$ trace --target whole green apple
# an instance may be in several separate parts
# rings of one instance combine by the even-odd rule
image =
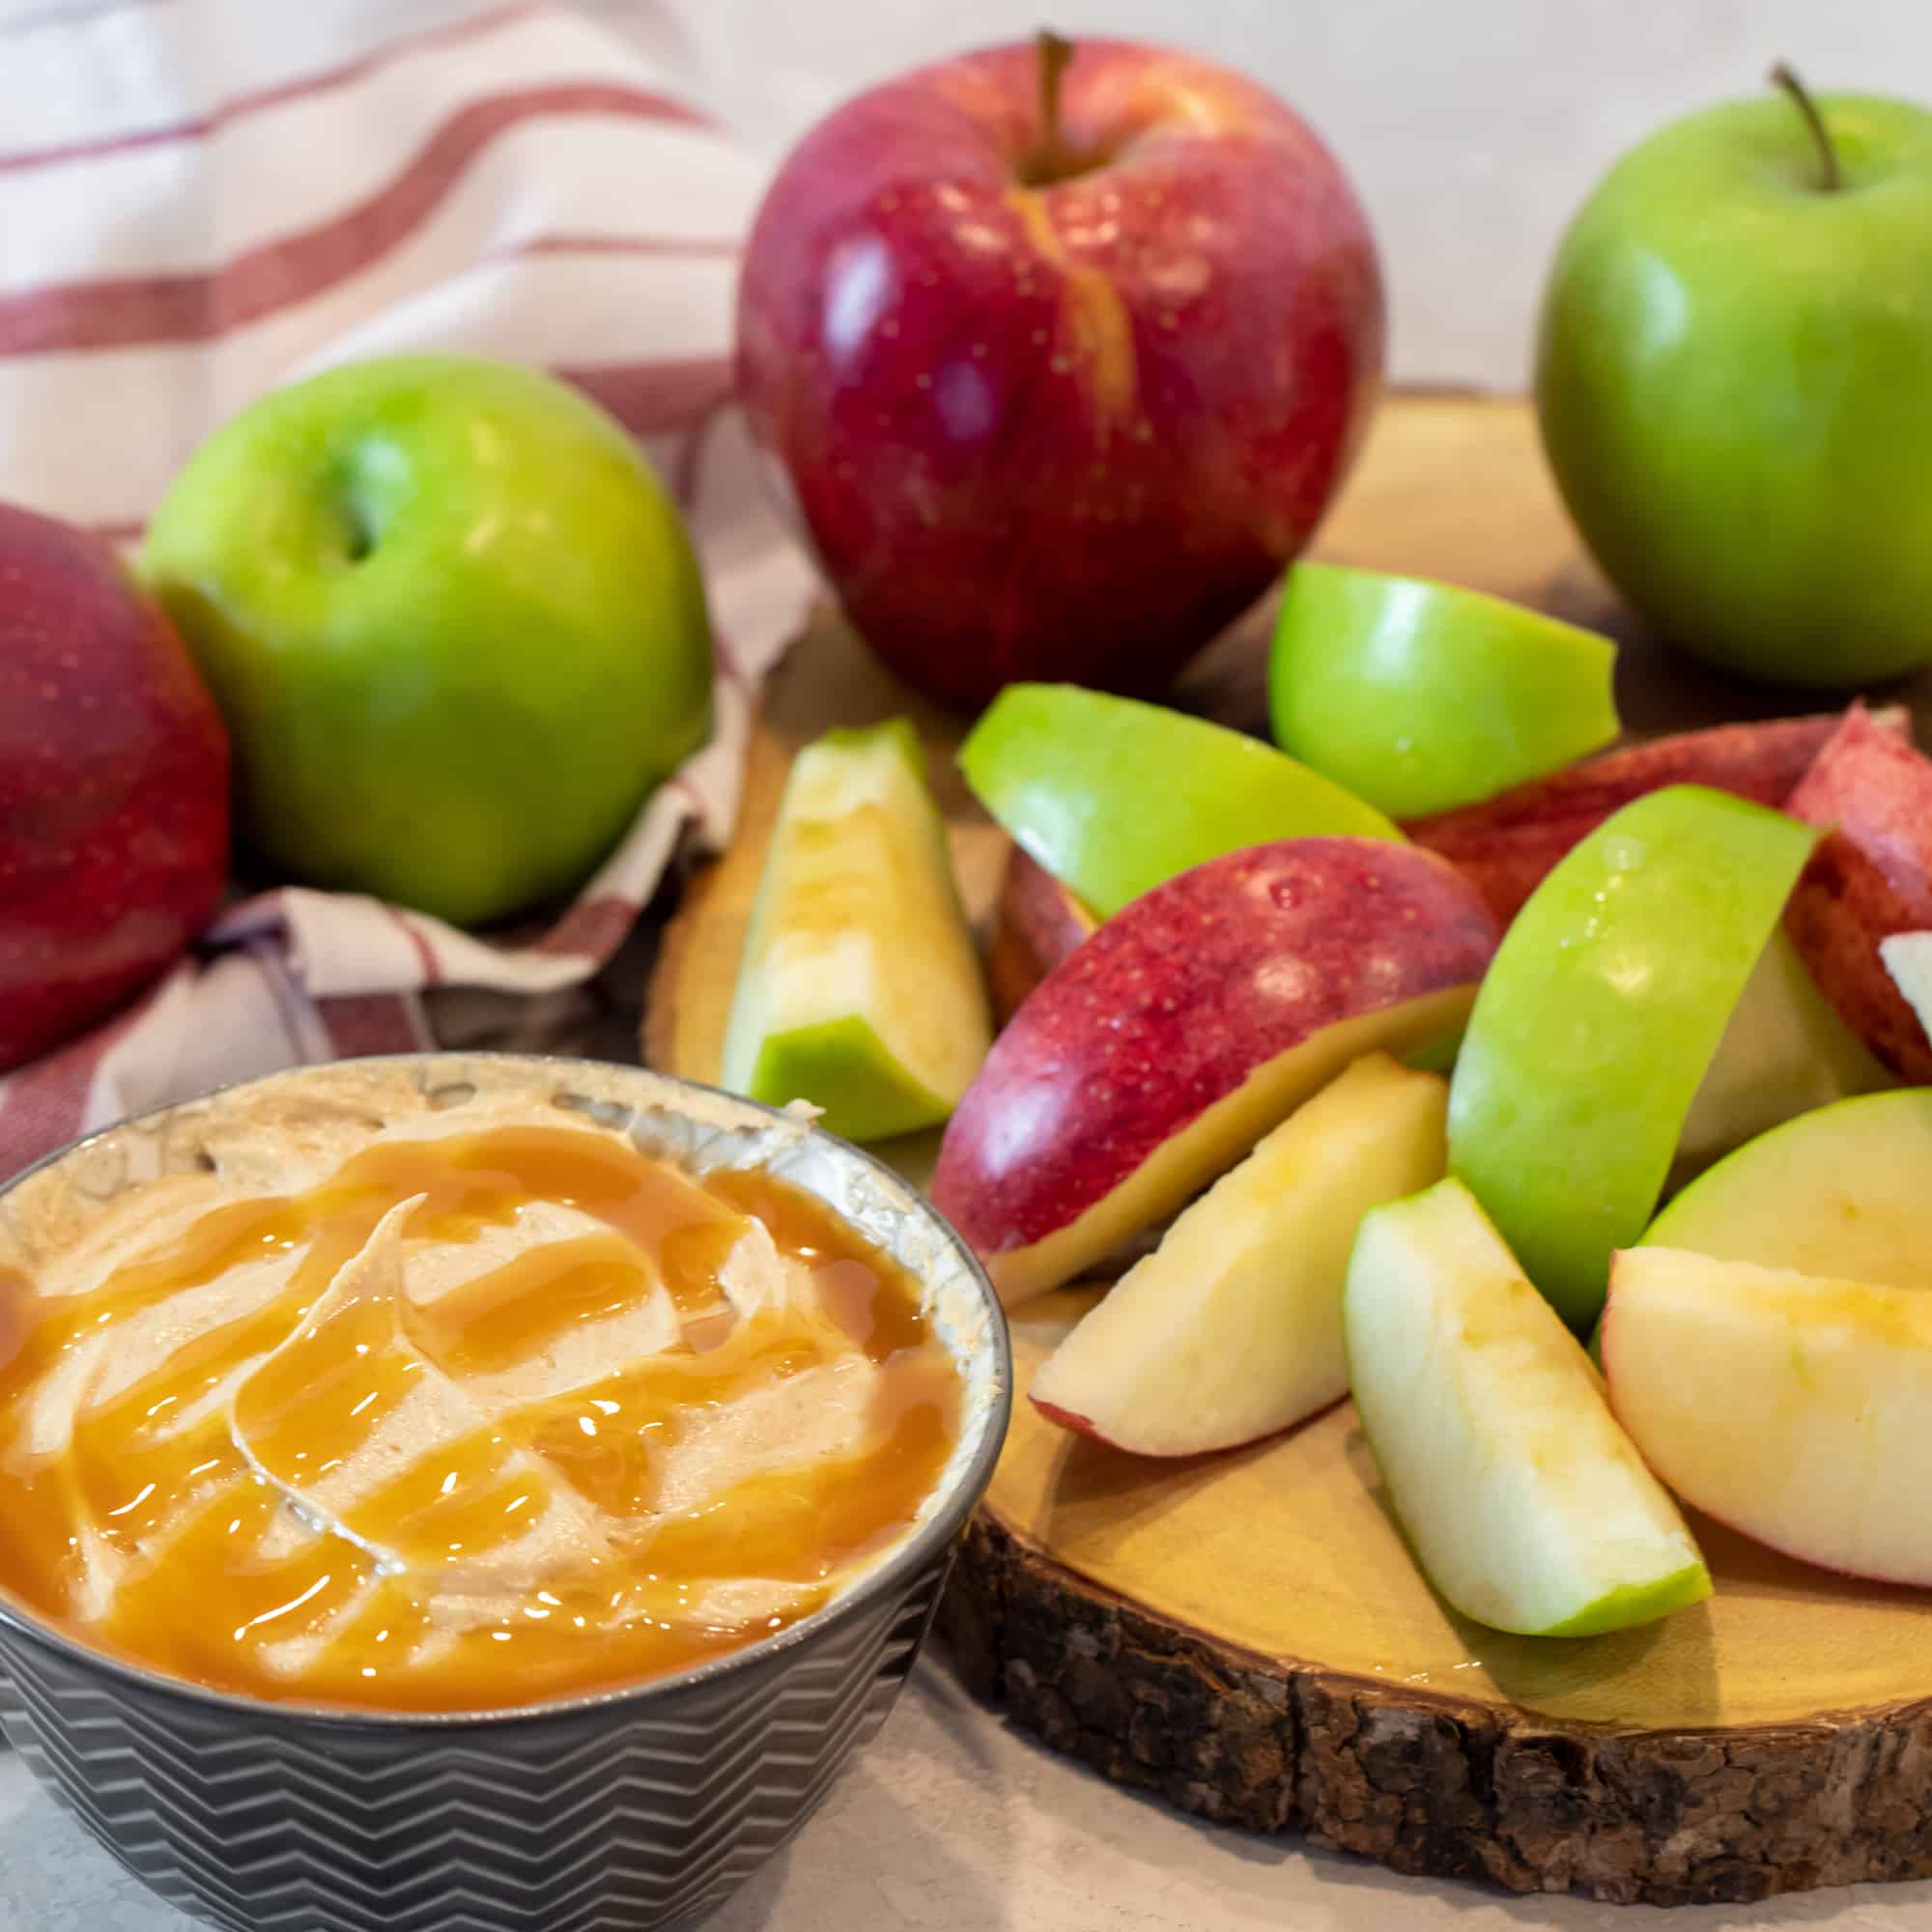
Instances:
[[[538,372],[464,357],[406,356],[344,366],[270,395],[214,432],[178,476],[151,526],[139,565],[194,653],[231,730],[240,830],[277,871],[319,886],[369,892],[469,925],[485,923],[576,888],[609,851],[650,792],[706,735],[712,665],[702,585],[684,526],[640,452],[616,424],[574,390]]]
[[[1784,74],[1787,91],[1717,106],[1667,127],[1621,159],[1584,206],[1562,242],[1544,299],[1536,383],[1543,440],[1568,508],[1604,571],[1653,629],[1689,651],[1738,673],[1797,684],[1840,688],[1889,676],[1932,658],[1932,113],[1903,101],[1842,95],[1810,99]]]

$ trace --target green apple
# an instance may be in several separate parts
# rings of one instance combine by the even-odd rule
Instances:
[[[215,431],[178,476],[152,523],[139,564],[195,655],[231,729],[242,836],[278,873],[318,886],[370,892],[471,925],[574,890],[611,850],[648,795],[707,734],[711,682],[709,635],[698,569],[678,515],[631,439],[581,394],[538,372],[458,357],[407,356],[344,366],[271,394]]]
[[[1801,1116],[1739,1148],[1679,1193],[1643,1233],[1642,1243],[1821,1276],[1847,1276],[1888,1287],[1932,1287],[1932,1245],[1927,1238],[1928,1212],[1932,1212],[1932,1089],[1907,1089],[1850,1098]]]
[[[1451,1086],[1450,1169],[1468,1182],[1530,1275],[1571,1325],[1584,1329],[1602,1308],[1611,1251],[1634,1241],[1657,1206],[1693,1099],[1817,834],[1763,807],[1702,787],[1675,786],[1634,800],[1585,838],[1548,875],[1507,931],[1473,1009]]]
[[[1255,738],[1164,707],[1069,686],[1020,683],[1009,686],[993,700],[962,746],[958,762],[977,798],[1018,844],[1103,919],[1172,876],[1236,849],[1295,837],[1340,835],[1400,839],[1403,835],[1386,816],[1341,786]]]
[[[823,1109],[823,1125],[852,1140],[875,1140],[936,1124],[947,1118],[984,1060],[991,1035],[986,994],[951,867],[945,827],[926,784],[918,737],[903,719],[866,728],[835,730],[801,751],[791,767],[753,911],[726,1033],[722,1076],[725,1088],[778,1106],[802,1098]]]
[[[1610,743],[1621,729],[1610,688],[1616,651],[1607,639],[1518,605],[1443,583],[1304,561],[1289,571],[1268,664],[1272,731],[1281,748],[1397,819],[1416,818],[1465,806],[1548,775]]]
[[[1840,688],[1890,676],[1932,658],[1932,113],[1905,101],[1852,96],[1821,97],[1814,127],[1803,97],[1770,92],[1680,119],[1627,154],[1596,189],[1564,237],[1545,296],[1535,382],[1543,440],[1569,510],[1605,573],[1658,633],[1736,672],[1797,684]]]
[[[1653,1621],[1710,1595],[1709,1572],[1678,1510],[1614,1419],[1583,1350],[1523,1272],[1467,1188],[1453,1179],[1364,1215],[1350,1257],[1344,1294],[1345,1353],[1356,1407],[1395,1509],[1423,1570],[1450,1606],[1482,1624],[1521,1634],[1583,1636]]]

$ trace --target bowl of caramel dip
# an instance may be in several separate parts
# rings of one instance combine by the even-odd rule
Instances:
[[[551,1932],[668,1925],[711,1909],[797,1830],[889,1708],[928,1625],[957,1533],[989,1478],[1009,1415],[1010,1366],[998,1302],[963,1242],[889,1169],[795,1117],[636,1068],[509,1055],[419,1055],[298,1070],[128,1121],[52,1157],[0,1191],[0,1724],[14,1747],[128,1867],[184,1910],[236,1932]]]

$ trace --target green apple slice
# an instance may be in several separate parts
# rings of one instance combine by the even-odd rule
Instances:
[[[940,1123],[963,1094],[991,1044],[987,1003],[970,933],[951,868],[944,826],[925,781],[922,754],[912,726],[901,718],[869,728],[834,730],[800,752],[789,774],[753,912],[726,1034],[722,1078],[725,1088],[775,1105],[803,1097],[823,1110],[823,1125],[852,1140],[874,1140]]]
[[[1341,1295],[1347,1262],[1361,1216],[1369,1208],[1427,1185],[1443,1175],[1446,1082],[1378,1053],[1364,1056],[1288,1118],[1176,1220],[1154,1252],[1137,1263],[1045,1360],[1035,1378],[1030,1399],[1048,1418],[1131,1453],[1180,1457],[1234,1446],[1284,1430],[1340,1400],[1348,1386],[1342,1341]]]
[[[1288,573],[1269,661],[1269,698],[1273,732],[1280,747],[1396,818],[1416,818],[1468,805],[1551,773],[1614,741],[1621,728],[1611,691],[1615,647],[1602,637],[1509,602],[1448,584],[1304,561]]]
[[[1654,1620],[1710,1595],[1707,1568],[1679,1512],[1612,1416],[1584,1351],[1521,1270],[1467,1188],[1453,1179],[1364,1216],[1349,1266],[1344,1301],[1346,1351],[1354,1402],[1396,1510],[1425,1574],[1453,1607],[1486,1626],[1521,1634],[1585,1636]]]
[[[1104,920],[1151,888],[1200,863],[1247,846],[1302,836],[1404,837],[1385,815],[1331,781],[1255,738],[1164,707],[1068,685],[1009,685],[990,705],[961,747],[959,764],[975,795],[1016,842]]]
[[[1451,1085],[1450,1169],[1467,1182],[1538,1286],[1573,1326],[1584,1330],[1602,1308],[1611,1251],[1635,1241],[1656,1208],[1694,1097],[1817,834],[1765,808],[1706,788],[1678,786],[1640,797],[1608,818],[1552,869],[1508,929],[1475,1004]]]
[[[1641,1243],[1695,1252],[1712,1258],[1902,1288],[1932,1287],[1932,1089],[1907,1089],[1849,1098],[1804,1115],[1743,1146],[1690,1183],[1650,1223]]]

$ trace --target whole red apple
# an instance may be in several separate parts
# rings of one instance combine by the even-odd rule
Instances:
[[[69,525],[0,503],[0,1069],[15,1065],[87,1025],[148,982],[182,952],[219,901],[228,857],[228,749],[219,719],[179,637],[104,544]]]
[[[1042,38],[923,69],[855,99],[810,133],[783,165],[759,213],[745,266],[739,304],[739,382],[754,433],[787,474],[800,517],[853,623],[895,671],[945,701],[977,705],[1011,679],[1071,680],[1127,692],[1155,692],[1194,651],[1256,599],[1307,540],[1356,447],[1380,372],[1384,307],[1373,239],[1348,180],[1309,128],[1263,88],[1200,59],[1140,45]]]

